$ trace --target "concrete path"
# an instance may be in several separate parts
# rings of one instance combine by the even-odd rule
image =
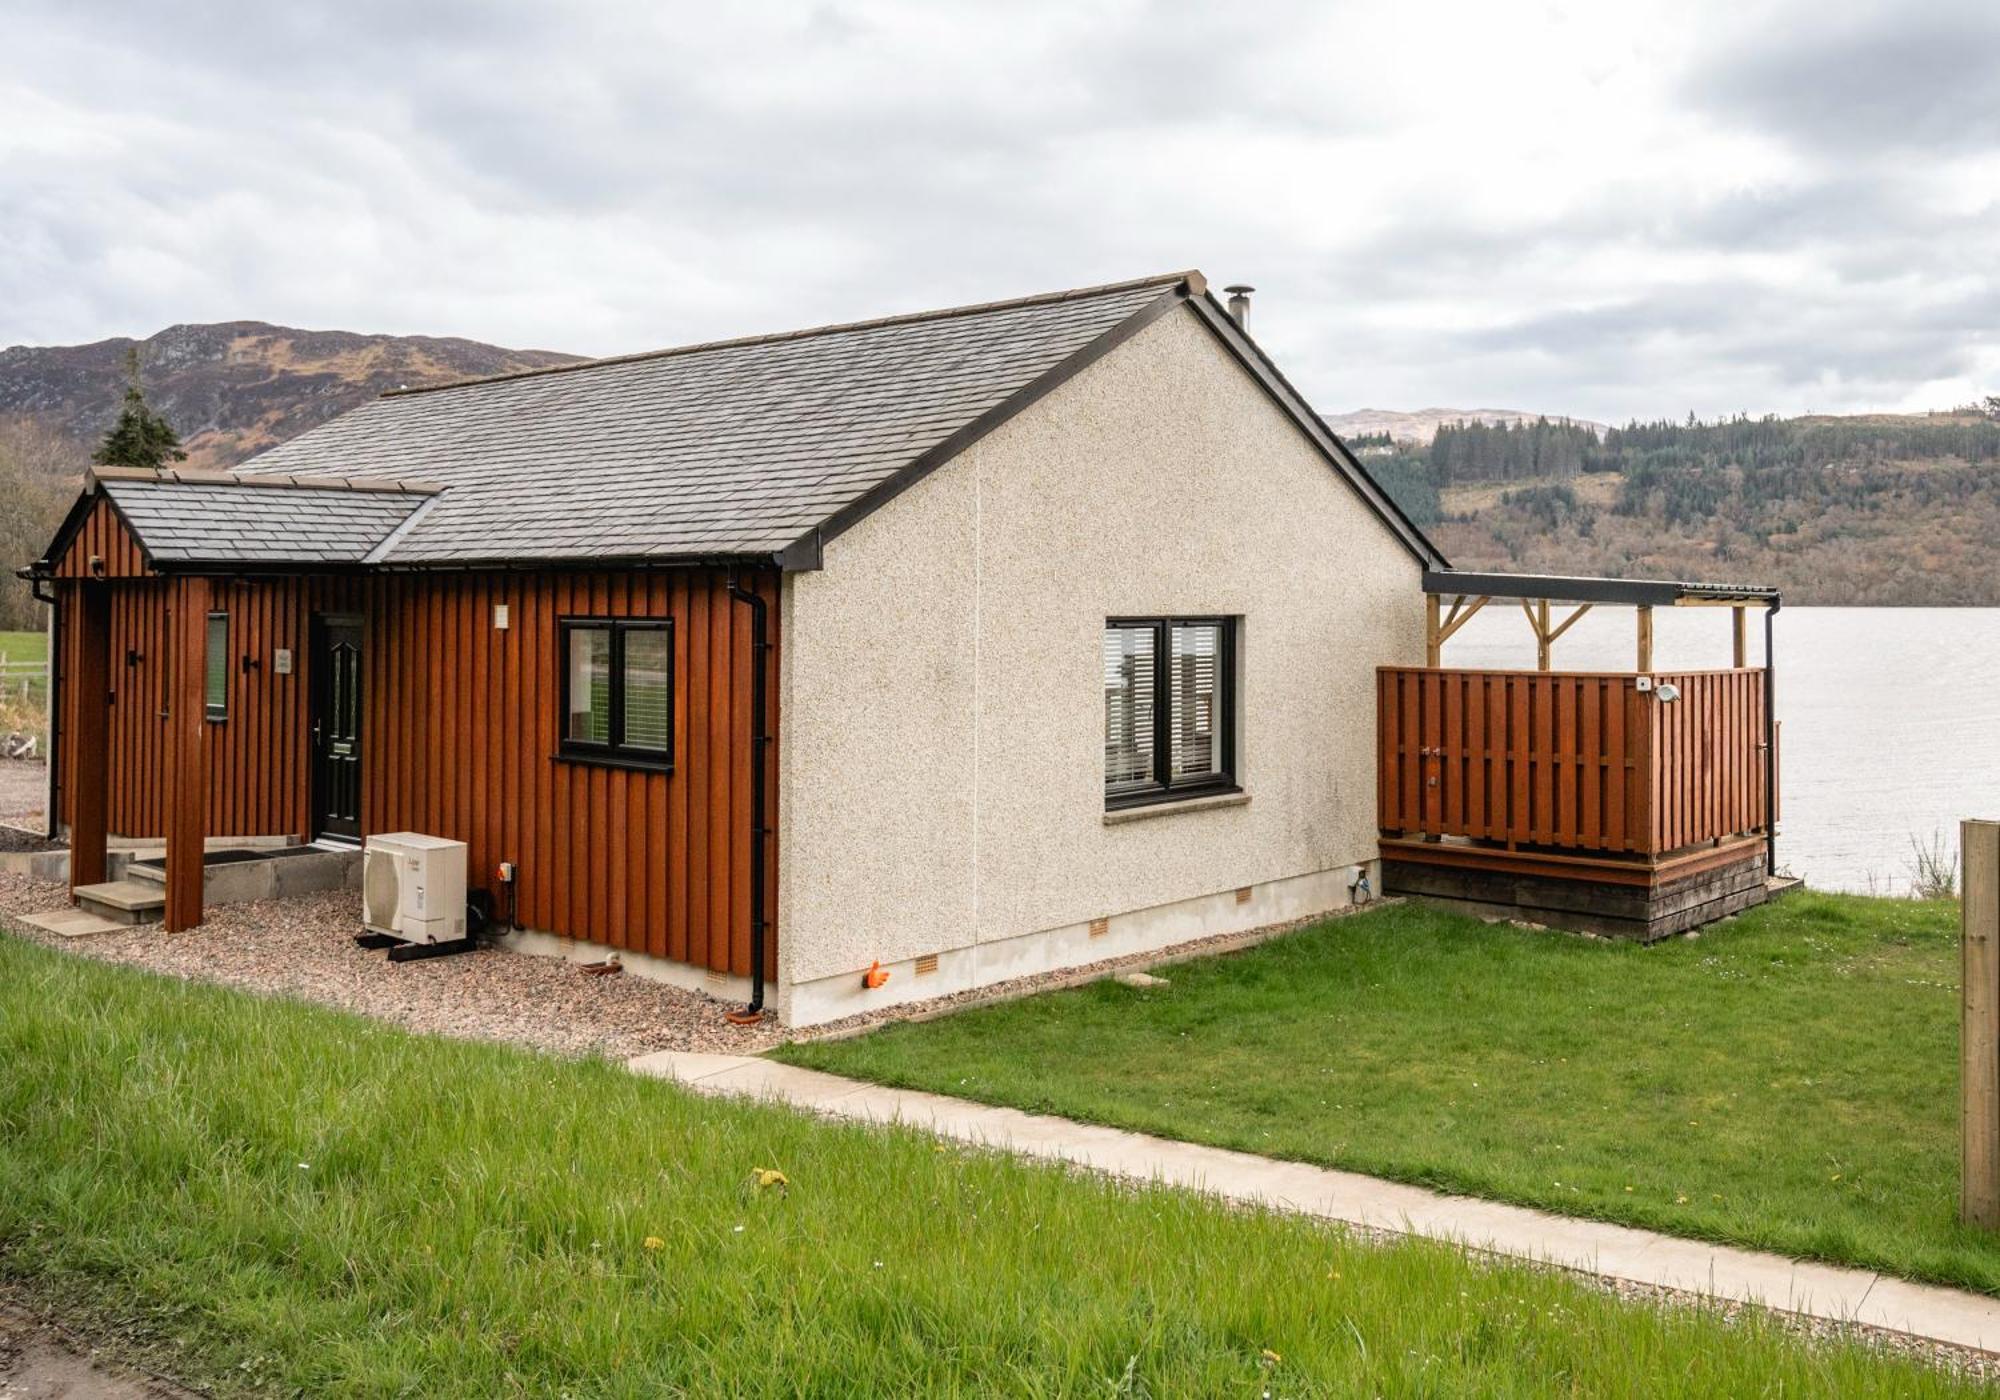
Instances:
[[[1435,1238],[1464,1247],[1622,1280],[1686,1291],[1837,1321],[1858,1323],[1970,1348],[2000,1351],[2000,1300],[1865,1271],[1829,1266],[1442,1193],[1359,1175],[853,1080],[751,1057],[664,1051],[630,1060],[634,1072],[678,1080],[695,1092],[771,1100],[831,1117],[908,1126],[1026,1156],[1064,1161],[1134,1181],[1153,1181],[1367,1228]]]

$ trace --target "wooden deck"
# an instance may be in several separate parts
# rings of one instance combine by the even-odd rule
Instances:
[[[1775,789],[1767,786],[1766,676],[1759,668],[1638,674],[1386,667],[1378,672],[1378,810],[1385,889],[1526,911],[1542,920],[1641,938],[1663,937],[1762,900]]]

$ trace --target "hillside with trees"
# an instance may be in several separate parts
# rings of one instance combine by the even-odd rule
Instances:
[[[1970,408],[1939,414],[1635,423],[1600,433],[1565,422],[1443,425],[1428,446],[1374,437],[1349,442],[1366,464],[1459,567],[1776,583],[1793,602],[1856,605],[2000,605],[2000,413]]]
[[[0,522],[0,631],[41,627],[45,612],[13,572],[37,557],[58,525],[95,451],[105,461],[133,465],[161,461],[206,469],[227,468],[391,389],[573,363],[578,357],[553,352],[512,350],[463,339],[305,330],[256,322],[173,326],[143,340],[117,338],[73,346],[15,346],[0,351],[0,498],[9,506]],[[151,418],[133,417],[135,373]],[[154,453],[169,437],[175,446],[161,455]]]

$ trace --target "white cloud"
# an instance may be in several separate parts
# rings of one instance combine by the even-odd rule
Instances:
[[[0,343],[77,341],[186,321],[252,317],[309,326],[435,333],[599,354],[1200,266],[1219,280],[1258,283],[1258,333],[1324,407],[1503,404],[1596,417],[1926,405],[1994,388],[1999,149],[1986,10],[1959,4],[1584,3],[1207,6],[1185,3],[733,5],[218,3],[188,6],[16,5],[0,75]]]

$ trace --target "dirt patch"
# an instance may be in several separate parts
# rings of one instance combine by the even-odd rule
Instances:
[[[0,1400],[190,1400],[194,1393],[161,1378],[116,1366],[98,1357],[85,1341],[47,1319],[0,1298]]]

